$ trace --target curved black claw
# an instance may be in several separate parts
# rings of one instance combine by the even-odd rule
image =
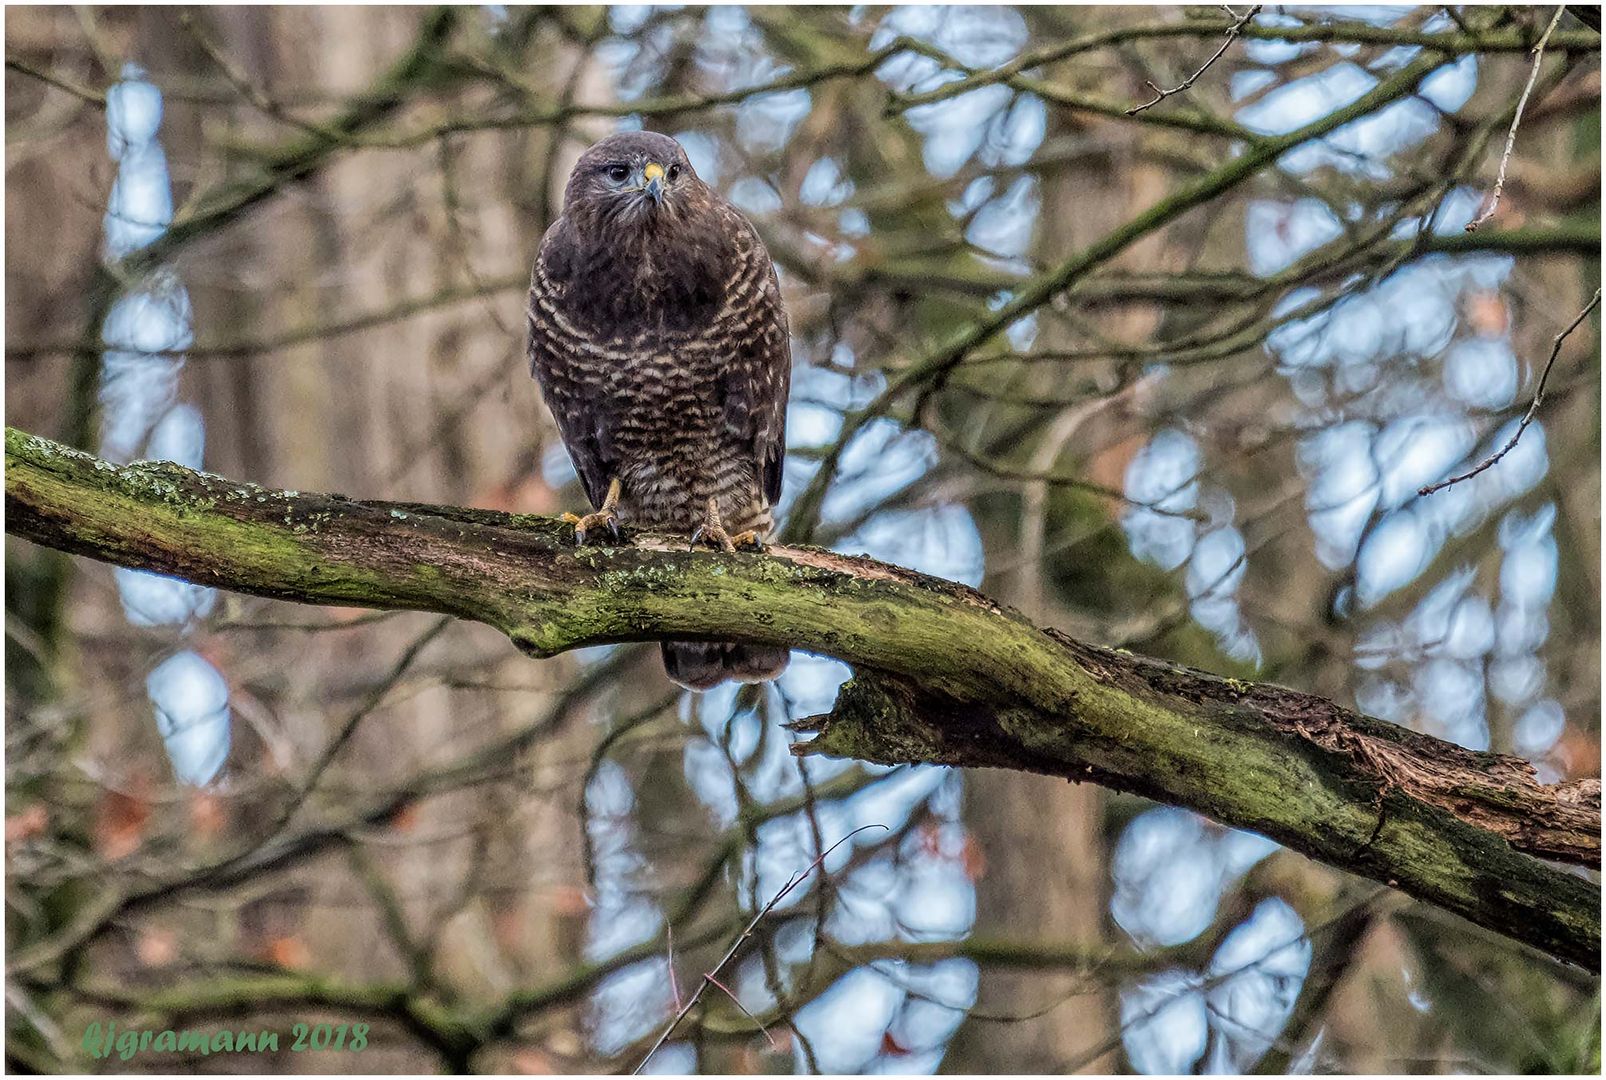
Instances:
[[[727,553],[735,552],[736,548],[731,538],[720,525],[705,522],[695,527],[690,540],[688,550],[695,550],[699,542],[705,540]]]
[[[574,526],[576,546],[584,546],[588,532],[602,524],[607,526],[615,542],[621,542],[617,513],[610,510],[602,510],[582,517],[569,513],[563,514],[562,519]]]

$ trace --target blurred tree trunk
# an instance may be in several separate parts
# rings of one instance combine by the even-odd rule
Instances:
[[[203,409],[208,469],[281,485],[550,513],[559,499],[540,477],[541,450],[556,438],[523,359],[523,293],[509,290],[355,333],[243,356],[190,359],[178,395]],[[441,974],[454,991],[483,995],[550,978],[579,958],[585,913],[573,760],[588,753],[594,735],[581,723],[545,743],[540,764],[511,781],[455,792],[405,816],[371,852],[372,874],[357,873],[341,850],[271,881],[207,928],[228,927],[236,947],[282,963],[313,955],[321,968],[373,979],[405,977],[408,961],[381,919],[352,915],[373,906],[372,888],[393,891],[415,944],[440,931]],[[237,223],[188,247],[175,268],[191,293],[197,343],[231,343],[344,320],[528,265],[548,218],[511,179],[528,175],[528,155],[552,153],[546,133],[517,131],[401,154],[349,150],[310,180],[279,192]],[[189,639],[230,681],[236,759],[251,774],[264,767],[285,781],[221,800],[240,839],[256,835],[374,685],[432,623],[412,615],[348,633],[299,636],[196,633]],[[192,12],[197,33],[184,31],[173,8],[104,15],[110,49],[150,70],[158,83],[224,79],[202,36],[267,97],[314,118],[308,95],[334,101],[363,89],[414,41],[423,9],[220,7]],[[342,751],[324,783],[375,791],[478,742],[537,721],[574,674],[572,661],[532,666],[491,631],[463,625],[431,643],[407,674],[416,685],[394,690]],[[8,244],[49,228],[62,276],[41,276],[35,259],[8,306],[8,330],[22,340],[74,339],[83,329],[77,310],[42,321],[47,296],[80,295],[99,246],[99,213],[40,193],[73,172],[98,182],[110,172],[103,140],[77,156],[42,155],[9,179],[12,206],[64,207],[61,223],[33,213],[8,215]],[[249,104],[195,104],[169,97],[160,134],[172,172],[175,204],[230,177],[193,165],[220,160],[219,141],[271,146],[298,133]],[[115,633],[124,621],[106,570],[75,574],[73,621]],[[100,700],[129,704],[154,738],[141,671],[121,662],[85,674]],[[17,423],[47,431],[68,391],[30,377],[7,411]],[[115,706],[90,725],[91,752],[111,756],[129,737],[130,711]],[[530,690],[489,693],[440,685],[453,676]],[[442,896],[441,881],[479,885],[478,896]],[[608,86],[594,70],[584,92],[601,101]],[[219,614],[238,617],[243,601],[220,596]],[[458,33],[484,36],[486,19],[471,20]],[[64,364],[38,362],[25,374],[61,372]],[[244,175],[252,163],[240,155],[229,168]],[[69,15],[57,40],[77,36]],[[553,90],[568,71],[545,71]],[[420,1068],[411,1057],[388,1067]],[[104,189],[85,196],[104,205]]]
[[[1101,788],[1038,776],[983,770],[967,774],[965,821],[983,855],[984,870],[977,883],[976,935],[1066,941],[1095,947],[1107,939],[1110,886],[1104,820],[1106,797]],[[943,1066],[947,1072],[986,1072],[1005,1060],[1024,1073],[1055,1073],[1075,1064],[1090,1072],[1117,1070],[1118,1050],[1099,1052],[1116,1030],[1118,1008],[1114,988],[1073,976],[1032,973],[983,972],[975,1011],[988,1017],[1021,1017],[1019,1021],[972,1019],[962,1027]],[[1164,194],[1164,171],[1137,158],[1130,127],[1050,111],[1045,141],[1072,140],[1088,143],[1088,151],[1041,177],[1041,210],[1032,255],[1047,265],[1085,247]],[[997,515],[987,518],[1020,539],[986,544],[989,551],[1018,551],[1021,565],[982,585],[1046,625],[1065,625],[1069,611],[1051,581],[1042,538],[1054,530],[1047,517],[1062,504],[1044,486],[1027,484],[1017,523]],[[1031,464],[1040,471],[1068,471],[1089,460],[1094,439],[1110,430],[1095,419],[1079,423],[1074,407],[1044,418],[1032,441]],[[1086,9],[1073,14],[1026,10],[1033,33],[1064,37],[1094,31],[1119,21],[1119,12]],[[1141,342],[1152,335],[1158,315],[1146,304],[1093,318],[1100,332],[1116,340]],[[1088,343],[1059,320],[1044,318],[1036,339],[1047,349],[1086,347]],[[1150,237],[1118,260],[1124,269],[1156,269],[1159,237]],[[1046,396],[1065,391],[1064,379],[1031,387]],[[1061,79],[1086,79],[1063,64],[1052,74]],[[1106,619],[1115,614],[1107,604],[1102,611],[1078,613]],[[1019,423],[1033,415],[1023,410],[1007,422]],[[1087,567],[1088,575],[1104,575],[1106,567]]]
[[[556,437],[523,362],[523,296],[513,290],[246,360],[202,360],[191,364],[216,442],[208,463],[270,483],[349,490],[402,499],[448,499],[518,511],[551,511],[559,500],[540,477],[541,449]],[[509,185],[536,135],[512,131],[503,136],[440,142],[417,154],[354,153],[260,212],[273,226],[255,229],[210,266],[247,284],[238,294],[219,289],[197,296],[198,340],[328,323],[500,275],[529,264],[546,220],[518,210],[530,194]],[[399,896],[415,939],[439,932],[441,975],[454,991],[479,996],[550,979],[580,958],[585,912],[573,759],[586,755],[594,737],[584,723],[570,723],[516,779],[431,800],[393,845],[377,848],[379,871]],[[453,631],[419,659],[419,669],[528,690],[489,692],[435,685],[385,706],[385,722],[360,729],[342,758],[346,783],[388,784],[478,738],[492,738],[538,720],[573,677],[574,663],[533,666],[479,629]],[[364,86],[414,37],[421,8],[215,8],[224,46],[273,87],[329,87],[346,94]],[[427,625],[409,618],[367,629],[334,651],[310,647],[296,679],[274,688],[303,761],[342,723],[350,673],[382,671]],[[354,923],[346,913],[355,882],[309,874],[308,912],[328,911],[308,925],[309,944],[332,966],[357,973],[395,955],[377,919]],[[284,128],[249,116],[241,126],[250,138],[283,137]],[[460,882],[468,893],[456,899],[426,889],[431,882]],[[461,34],[483,37],[487,20],[470,18]],[[548,71],[536,81],[555,85],[566,72]],[[553,1035],[568,1051],[576,1037]]]

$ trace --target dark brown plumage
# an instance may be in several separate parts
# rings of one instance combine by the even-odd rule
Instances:
[[[577,538],[620,520],[644,527],[687,534],[731,550],[738,543],[763,541],[773,528],[771,509],[780,496],[790,370],[789,333],[774,268],[763,243],[745,217],[697,177],[680,145],[665,134],[631,131],[604,138],[581,156],[566,185],[563,212],[545,234],[534,268],[529,303],[529,360],[595,512],[576,520]],[[754,681],[773,678],[787,665],[786,649],[719,642],[665,642],[662,653],[667,674],[686,687],[702,691],[727,679]]]

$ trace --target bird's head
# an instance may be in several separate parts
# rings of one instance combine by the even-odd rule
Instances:
[[[582,225],[607,228],[639,228],[685,216],[699,205],[702,186],[680,144],[665,134],[636,131],[612,135],[591,146],[580,158],[572,172],[565,191],[564,213]]]

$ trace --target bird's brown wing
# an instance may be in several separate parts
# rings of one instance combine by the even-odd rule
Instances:
[[[606,409],[598,381],[606,365],[606,344],[593,340],[590,333],[564,316],[567,289],[578,253],[567,220],[560,217],[546,232],[534,268],[528,304],[528,355],[531,371],[539,384],[591,504],[600,508],[616,465],[612,447],[613,420]]]
[[[772,507],[780,498],[785,452],[785,426],[791,368],[789,328],[773,263],[756,232],[740,212],[727,205],[721,209],[735,238],[739,256],[727,304],[721,315],[730,354],[723,391],[725,425],[753,448],[761,490]]]

